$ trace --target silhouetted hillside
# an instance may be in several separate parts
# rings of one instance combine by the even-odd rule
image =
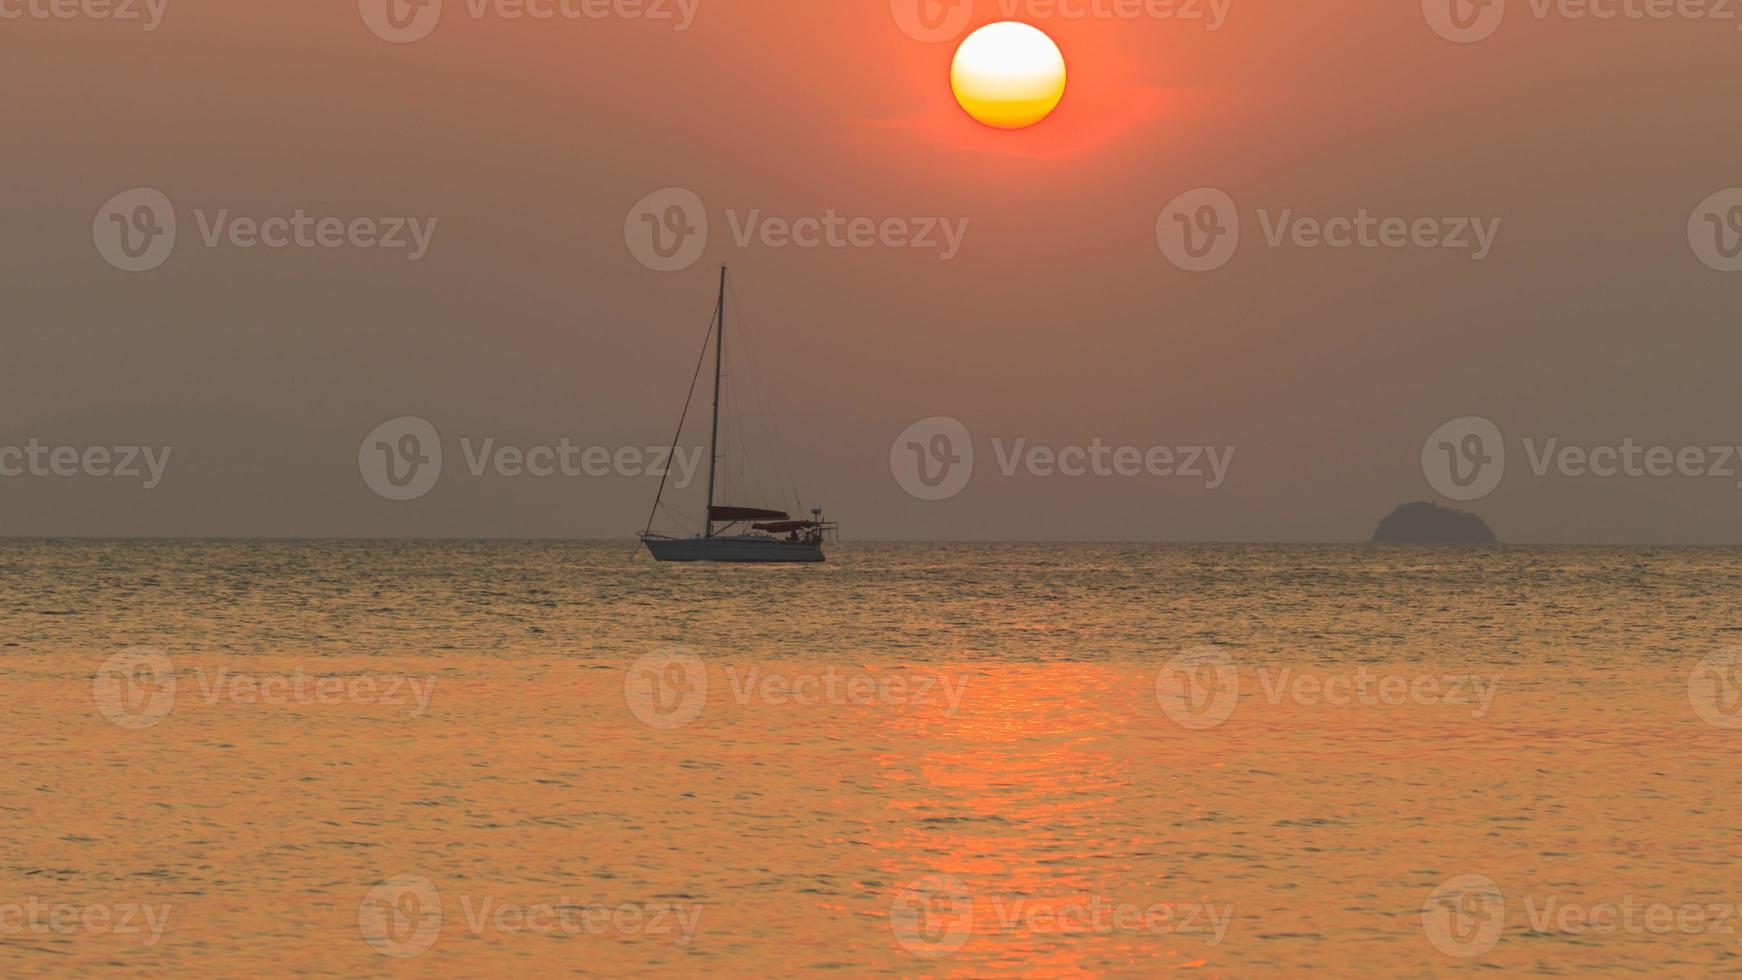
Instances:
[[[1381,521],[1372,539],[1374,543],[1457,544],[1482,544],[1497,543],[1496,535],[1478,515],[1439,506],[1430,502],[1414,502],[1401,505]]]

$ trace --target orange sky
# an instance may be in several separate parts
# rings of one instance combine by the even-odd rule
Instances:
[[[421,510],[355,498],[354,441],[381,419],[416,413],[448,431],[550,433],[623,440],[671,428],[712,296],[713,265],[730,260],[751,313],[772,401],[797,413],[787,437],[810,460],[805,481],[865,537],[1361,538],[1396,502],[1432,496],[1417,461],[1423,438],[1450,417],[1483,414],[1515,434],[1593,442],[1733,444],[1736,282],[1693,259],[1684,233],[1690,209],[1713,191],[1739,183],[1732,69],[1742,34],[1719,22],[1580,21],[1513,10],[1494,38],[1463,46],[1435,36],[1417,5],[1232,3],[1219,30],[1180,20],[1032,17],[1065,51],[1072,84],[1056,116],[1030,131],[999,133],[965,119],[947,89],[952,43],[922,44],[901,31],[887,1],[700,0],[690,31],[637,18],[513,20],[450,0],[434,33],[410,45],[377,39],[351,3],[266,7],[172,0],[155,31],[114,22],[21,20],[0,24],[9,206],[0,245],[11,288],[0,399],[12,438],[144,429],[208,474],[145,502],[92,497],[78,514],[57,510],[53,485],[6,485],[34,510],[0,529],[27,533],[39,518],[141,532],[622,534],[637,527],[649,487],[463,488]],[[888,442],[910,421],[955,416],[984,438],[1239,447],[1237,472],[1213,494],[1155,481],[983,480],[945,504],[911,500],[888,478]],[[1738,541],[1735,487],[1714,480],[1607,484],[1522,481],[1474,507],[1512,536],[1541,540]],[[193,212],[267,216],[302,208],[314,214],[436,216],[440,230],[422,262],[372,252],[203,248]],[[1330,217],[1373,214],[1501,219],[1493,253],[1268,247],[1257,213]],[[953,260],[916,249],[785,249],[735,245],[727,213],[797,218],[833,210],[844,216],[967,219],[969,231]],[[115,192],[142,185],[165,191],[185,224],[174,258],[148,275],[118,274],[92,252],[91,215]],[[1236,262],[1209,275],[1179,271],[1156,248],[1157,213],[1179,192],[1218,186],[1240,203],[1248,227]],[[706,202],[715,226],[706,257],[684,273],[649,272],[624,247],[624,214],[648,192],[687,187]],[[280,461],[294,446],[309,452],[266,493],[249,489],[250,460]],[[970,23],[995,20],[999,4],[981,0]]]

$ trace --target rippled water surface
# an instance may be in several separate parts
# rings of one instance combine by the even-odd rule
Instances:
[[[1689,550],[840,545],[823,568],[655,566],[626,544],[0,542],[0,655],[7,670],[0,822],[0,971],[7,975],[197,972],[221,975],[953,975],[1432,975],[1461,972],[1681,975],[1742,970],[1741,872],[1739,673],[1723,654],[1742,645],[1742,552]]]

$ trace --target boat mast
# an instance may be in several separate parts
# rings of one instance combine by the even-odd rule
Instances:
[[[721,270],[717,313],[718,319],[716,337],[716,367],[714,384],[713,412],[710,442],[710,460],[705,537],[711,538],[714,533],[714,523],[712,517],[715,496],[716,474],[718,455],[718,431],[724,339],[726,320],[726,285],[727,267],[722,263]]]

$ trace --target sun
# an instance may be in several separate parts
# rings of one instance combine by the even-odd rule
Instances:
[[[958,102],[969,115],[980,122],[999,129],[1022,129],[1033,125],[1048,117],[1062,100],[1067,80],[1066,66],[1059,48],[1047,34],[1028,24],[1006,20],[983,27],[965,39],[956,53],[952,68],[952,86]]]

